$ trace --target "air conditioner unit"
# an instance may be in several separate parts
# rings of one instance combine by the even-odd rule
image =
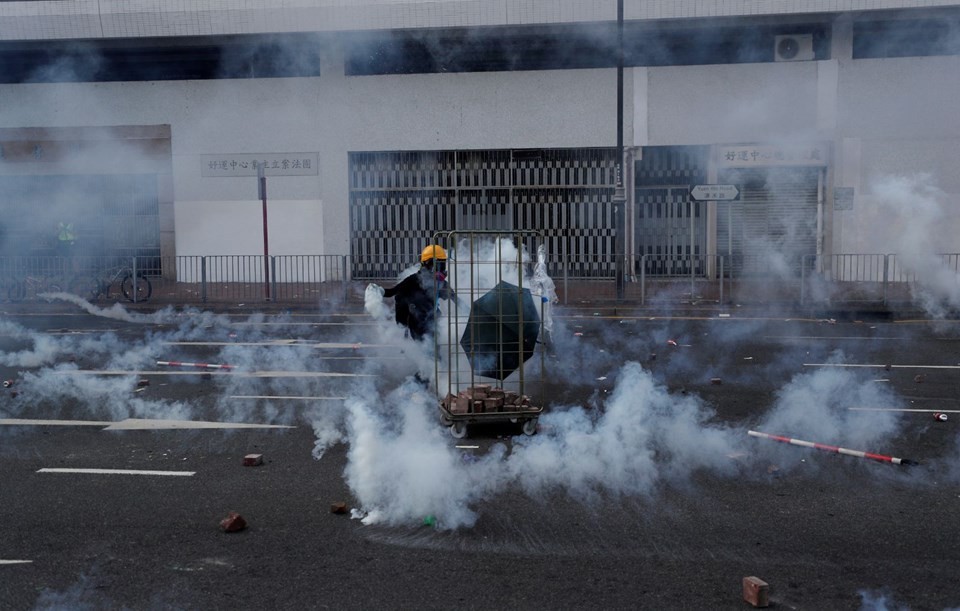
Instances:
[[[813,60],[815,57],[813,46],[813,34],[792,34],[788,35],[776,35],[774,49],[775,61],[802,61]]]

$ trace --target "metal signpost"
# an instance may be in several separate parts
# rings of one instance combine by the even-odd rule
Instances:
[[[694,269],[692,258],[693,254],[692,250],[695,236],[694,229],[694,217],[693,210],[694,202],[719,201],[731,202],[740,200],[740,189],[738,185],[728,184],[698,184],[690,188],[690,220],[691,242],[691,282],[693,281]],[[728,216],[728,255],[731,260],[730,274],[732,278],[732,205],[727,205]],[[691,283],[691,300],[693,297],[693,287]]]

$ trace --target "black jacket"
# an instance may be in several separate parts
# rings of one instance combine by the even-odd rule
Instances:
[[[408,328],[412,338],[418,340],[432,332],[439,298],[454,300],[456,297],[443,274],[422,266],[419,271],[407,277],[393,287],[385,289],[383,297],[395,297],[395,321]]]

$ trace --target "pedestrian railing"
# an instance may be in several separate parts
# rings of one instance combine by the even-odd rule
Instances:
[[[960,254],[939,254],[922,257],[897,254],[857,253],[768,260],[712,255],[650,255],[624,257],[606,256],[568,258],[548,254],[546,264],[561,304],[628,301],[645,305],[708,304],[878,304],[917,302],[928,294],[960,294]],[[0,257],[0,301],[40,301],[53,292],[67,292],[90,300],[144,300],[140,291],[125,298],[121,285],[124,277],[139,276],[147,278],[153,290],[147,300],[155,304],[264,303],[315,305],[346,300],[361,300],[367,282],[391,286],[400,274],[418,261],[418,254],[356,258],[346,255],[222,255],[159,257],[127,256],[95,257],[68,257],[46,256]],[[99,287],[102,291],[91,295],[91,286]]]

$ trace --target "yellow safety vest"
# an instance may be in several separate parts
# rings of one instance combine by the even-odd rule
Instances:
[[[58,237],[60,241],[71,242],[75,240],[72,223],[59,223],[59,233]]]

